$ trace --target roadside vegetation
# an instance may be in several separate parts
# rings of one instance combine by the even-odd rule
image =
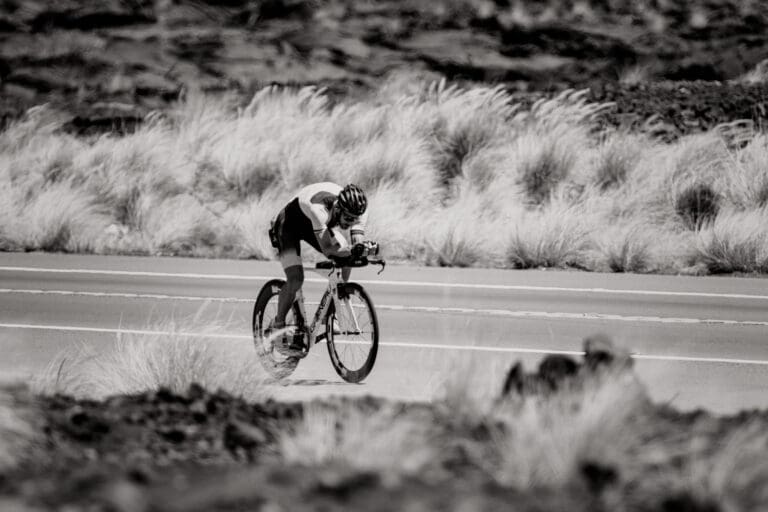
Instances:
[[[228,337],[224,333],[224,322],[204,322],[195,317],[157,322],[142,330],[146,333],[129,332],[117,334],[113,344],[96,347],[82,343],[60,353],[32,380],[31,389],[35,393],[48,395],[59,394],[88,399],[102,399],[115,395],[128,395],[164,389],[176,393],[186,392],[193,384],[213,390],[221,390],[252,401],[264,398],[263,385],[274,382],[261,369],[251,341]]]
[[[768,272],[768,137],[748,124],[735,123],[668,143],[641,132],[602,129],[599,119],[612,105],[587,103],[582,92],[569,91],[524,108],[500,88],[462,88],[442,82],[426,83],[392,79],[368,98],[333,104],[321,89],[269,87],[258,92],[247,105],[192,95],[172,112],[152,115],[135,133],[80,139],[62,132],[56,112],[41,105],[0,134],[0,248],[7,251],[32,250],[100,253],[181,255],[268,259],[274,257],[266,233],[269,220],[300,186],[317,181],[356,182],[367,190],[371,200],[369,235],[382,243],[389,258],[427,265],[511,267],[567,267],[605,271],[697,273]]]

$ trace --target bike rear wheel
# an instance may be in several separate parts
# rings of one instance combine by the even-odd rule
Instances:
[[[339,304],[331,303],[325,324],[327,348],[334,369],[341,378],[350,383],[359,383],[368,376],[373,368],[377,356],[379,336],[378,322],[373,302],[362,286],[356,283],[346,283],[339,286]]]
[[[295,369],[300,359],[299,357],[282,355],[275,347],[276,336],[268,336],[265,332],[277,314],[278,298],[279,292],[286,281],[278,279],[274,279],[267,282],[260,291],[254,307],[252,324],[254,344],[261,364],[270,375],[277,379],[283,379],[290,375]],[[286,317],[286,328],[293,332],[299,329],[303,330],[304,322],[298,304],[294,302]]]

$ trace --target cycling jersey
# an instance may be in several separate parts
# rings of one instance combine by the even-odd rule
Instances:
[[[363,236],[367,213],[360,217],[359,221],[348,229],[343,230],[337,225],[330,226],[332,207],[342,187],[334,183],[328,182],[321,182],[304,187],[297,194],[278,215],[273,224],[273,230],[277,238],[279,257],[284,267],[296,265],[301,265],[301,254],[300,241],[304,240],[319,252],[323,252],[316,236],[325,229],[331,229],[333,235],[342,243],[341,236],[348,245],[352,235]]]
[[[323,182],[309,185],[300,190],[297,195],[299,207],[304,215],[311,221],[313,230],[316,233],[321,231],[327,227],[330,219],[331,210],[335,201],[343,187],[331,182]],[[364,225],[367,219],[367,212],[360,217],[358,222],[349,228],[350,234],[358,234],[362,235],[364,232]]]

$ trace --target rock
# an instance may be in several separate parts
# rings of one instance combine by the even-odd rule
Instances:
[[[253,451],[268,442],[268,438],[262,429],[254,425],[235,419],[231,419],[224,428],[223,437],[224,446],[234,454],[238,454],[243,450],[247,453],[248,457],[252,457]]]
[[[179,444],[183,442],[187,439],[187,433],[183,430],[179,428],[170,428],[166,429],[161,429],[157,431],[160,436],[167,441],[173,444]]]
[[[94,442],[110,432],[110,425],[100,417],[94,415],[80,406],[74,406],[68,413],[65,429],[70,436],[78,440],[86,442]]]
[[[505,397],[512,393],[513,391],[518,392],[522,391],[524,374],[521,361],[518,361],[508,370],[502,390],[501,397]]]
[[[595,371],[602,367],[618,367],[631,368],[633,363],[629,352],[624,349],[615,347],[609,336],[602,333],[598,333],[588,337],[584,340],[585,362],[586,368],[591,371]]]
[[[658,509],[663,512],[720,512],[721,508],[715,503],[705,501],[694,496],[687,492],[682,492],[663,498]]]
[[[581,463],[580,472],[587,482],[588,487],[592,493],[598,494],[607,487],[618,482],[619,475],[618,471],[615,467],[606,465],[595,461],[585,461]]]
[[[352,493],[362,490],[367,487],[372,487],[379,484],[380,478],[378,474],[371,472],[355,470],[347,468],[335,467],[330,467],[319,473],[317,483],[315,490],[320,493],[329,494],[338,499],[347,499]]]
[[[542,361],[539,366],[539,378],[550,386],[552,390],[556,390],[559,384],[566,378],[576,375],[579,369],[579,364],[567,355],[547,355]]]

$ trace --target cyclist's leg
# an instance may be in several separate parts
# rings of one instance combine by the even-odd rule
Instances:
[[[301,218],[297,213],[298,205],[297,201],[292,201],[279,213],[276,229],[279,245],[278,258],[286,275],[286,284],[282,287],[278,297],[278,307],[273,326],[279,328],[285,326],[285,319],[295,299],[296,294],[303,284],[304,276],[302,263],[300,242],[302,225]]]
[[[279,328],[285,326],[285,317],[290,310],[297,293],[302,287],[304,279],[304,273],[300,255],[296,254],[295,250],[287,250],[280,254],[280,258],[286,277],[286,284],[282,287],[278,296],[278,309],[275,318],[274,327]]]

